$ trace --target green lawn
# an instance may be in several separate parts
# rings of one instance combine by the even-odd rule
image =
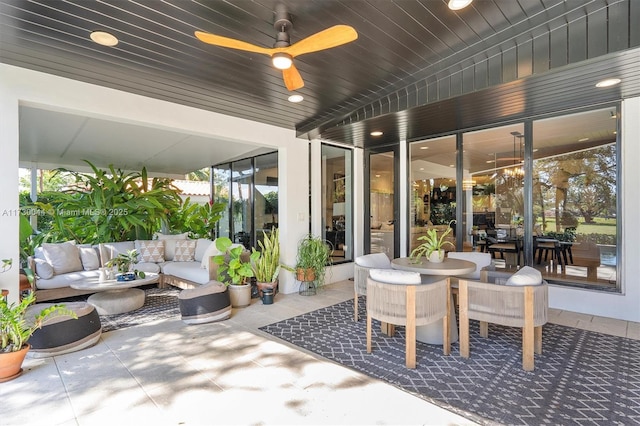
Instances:
[[[616,219],[595,218],[595,223],[587,224],[580,220],[577,229],[577,234],[595,234],[612,235],[616,235]],[[545,232],[547,232],[555,230],[555,219],[546,219],[546,228]],[[541,224],[541,221],[537,222]]]

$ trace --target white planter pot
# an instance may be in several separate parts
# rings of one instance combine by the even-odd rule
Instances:
[[[230,285],[228,286],[231,303],[232,307],[236,308],[240,308],[245,307],[250,305],[251,299],[251,284],[244,284],[242,285]]]
[[[440,250],[440,251],[433,252],[429,255],[428,259],[430,262],[437,263],[442,263],[444,260],[445,256],[445,252],[444,250]]]

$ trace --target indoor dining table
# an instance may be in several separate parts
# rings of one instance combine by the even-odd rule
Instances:
[[[401,270],[420,273],[422,277],[422,284],[427,285],[449,276],[457,276],[471,273],[476,270],[476,264],[470,261],[446,258],[440,263],[428,261],[425,257],[416,260],[407,257],[392,259],[391,265],[393,269]],[[443,340],[442,329],[442,321],[437,321],[431,324],[416,327],[416,340],[424,343],[433,344],[442,344]],[[456,316],[453,301],[451,301],[452,311],[450,318],[450,323],[451,343],[458,341],[458,332]]]

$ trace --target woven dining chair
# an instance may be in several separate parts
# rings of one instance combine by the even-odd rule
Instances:
[[[376,270],[372,270],[368,279],[367,286],[367,353],[372,353],[372,320],[376,319],[384,323],[405,326],[405,363],[407,368],[416,368],[416,326],[426,325],[442,319],[443,325],[443,354],[450,355],[450,326],[449,317],[451,310],[449,277],[431,284],[420,284],[420,275],[415,273],[418,277],[416,281],[408,284],[404,277],[414,273],[402,271],[391,271],[398,274],[384,274],[387,282],[377,281]],[[397,275],[402,278],[396,281],[392,275]]]
[[[367,279],[369,276],[369,271],[372,269],[391,269],[391,262],[387,255],[383,253],[374,253],[356,257],[354,267],[354,321],[358,322],[358,304],[359,296],[366,296]]]
[[[509,327],[518,327],[522,329],[522,366],[525,371],[534,371],[534,353],[542,354],[542,326],[547,323],[548,307],[548,284],[540,278],[538,283],[527,285],[527,281],[514,279],[520,272],[522,277],[532,268],[524,267],[517,273],[512,275],[501,272],[496,272],[483,270],[481,281],[459,280],[460,355],[465,358],[470,357],[469,330],[469,321],[473,319],[480,322],[480,337],[488,338],[488,323],[498,324]]]

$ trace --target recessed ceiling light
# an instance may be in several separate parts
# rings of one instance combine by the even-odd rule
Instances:
[[[383,135],[383,132],[381,131],[373,131],[369,134],[372,136],[379,136]]]
[[[422,171],[425,169],[422,167],[418,169],[421,171]]]
[[[110,33],[102,31],[93,31],[90,35],[91,40],[98,44],[105,46],[112,47],[118,45],[118,39]]]
[[[580,142],[584,142],[589,140],[589,138],[587,137],[583,138],[581,138],[577,141]]]
[[[294,103],[298,103],[302,101],[304,99],[302,95],[296,94],[295,94],[288,97],[288,101]]]
[[[379,174],[377,174],[374,176],[379,178],[381,175]]]
[[[422,146],[418,149],[423,150],[429,149],[429,147],[427,146]]]
[[[601,88],[613,86],[619,84],[621,81],[621,79],[615,78],[610,78],[598,82],[595,87]]]
[[[471,4],[473,0],[449,0],[448,5],[448,7],[452,10],[459,10],[464,8]]]
[[[496,162],[494,161],[496,160],[487,160],[486,162],[487,164],[492,163]]]

